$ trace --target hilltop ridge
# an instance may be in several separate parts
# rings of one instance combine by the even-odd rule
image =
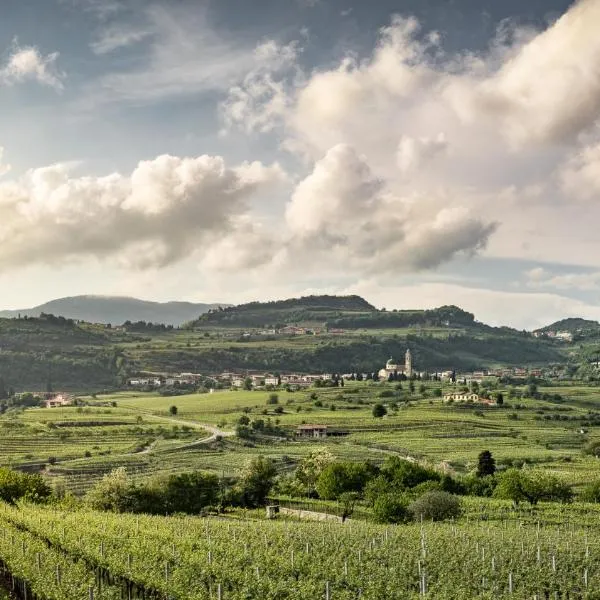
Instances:
[[[175,326],[179,326],[216,307],[229,305],[216,303],[210,304],[173,301],[169,302],[152,302],[131,297],[82,295],[78,296],[59,298],[31,308],[25,309],[0,311],[0,317],[7,318],[14,318],[19,316],[38,317],[43,313],[87,322],[117,325],[122,324],[127,321],[143,321]]]

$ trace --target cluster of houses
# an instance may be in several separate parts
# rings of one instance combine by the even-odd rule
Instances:
[[[567,342],[573,342],[573,333],[566,331],[552,331],[537,331],[533,332],[533,336],[539,338],[547,338],[554,339]]]

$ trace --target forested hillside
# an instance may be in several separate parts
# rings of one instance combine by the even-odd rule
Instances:
[[[493,328],[477,322],[472,314],[452,306],[426,311],[378,311],[362,298],[319,296],[268,303],[256,303],[211,312],[183,330],[143,323],[132,323],[124,330],[46,315],[40,318],[0,319],[0,375],[9,386],[17,390],[39,390],[53,389],[91,391],[122,386],[128,377],[141,372],[192,372],[212,374],[228,371],[291,372],[342,372],[379,370],[390,356],[401,357],[410,346],[417,370],[469,370],[502,365],[523,366],[565,362],[568,346],[508,328]],[[259,327],[279,323],[322,323],[331,327],[316,335],[264,334]],[[333,330],[332,323],[343,328]]]

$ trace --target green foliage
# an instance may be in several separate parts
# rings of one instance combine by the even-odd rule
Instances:
[[[406,490],[426,481],[439,481],[441,478],[439,473],[415,463],[398,457],[389,457],[384,463],[381,469],[381,473],[386,480],[398,489]]]
[[[511,500],[516,505],[525,501],[533,505],[541,501],[547,501],[570,502],[573,497],[573,490],[570,486],[556,477],[548,474],[538,473],[529,474],[521,470],[509,469],[501,475],[494,491],[494,497]]]
[[[335,458],[327,448],[320,448],[310,452],[301,462],[296,470],[295,477],[311,492],[315,487],[316,483],[324,469],[334,462]]]
[[[476,475],[471,475],[463,479],[462,482],[466,494],[481,497],[491,497],[493,494],[499,479],[493,476],[488,476],[480,477]]]
[[[489,450],[484,450],[479,454],[478,458],[478,462],[476,475],[479,477],[483,477],[495,474],[496,466],[494,458]]]
[[[320,497],[324,499],[331,500],[338,499],[343,494],[347,492],[362,492],[368,481],[376,474],[376,469],[371,465],[367,463],[345,462],[337,462],[329,465],[322,471],[316,483],[316,490]]]
[[[429,491],[424,494],[414,501],[408,507],[408,512],[412,515],[415,520],[425,520],[440,521],[452,518],[458,518],[462,511],[460,499],[456,496],[444,491]]]
[[[36,502],[46,501],[51,494],[51,489],[40,475],[35,475],[18,472],[5,468],[0,468],[0,499],[6,502],[13,503],[21,499],[25,499]]]
[[[387,410],[383,404],[379,403],[378,403],[373,406],[372,413],[375,418],[381,418],[387,414]]]
[[[409,516],[408,509],[408,502],[406,498],[400,494],[388,493],[382,493],[376,497],[373,507],[373,517],[376,522],[381,523],[390,523],[395,524],[402,523],[408,520]]]
[[[169,414],[173,416],[177,415],[178,411],[178,410],[177,406],[173,405],[169,407]]]
[[[279,400],[279,396],[275,393],[271,393],[268,397],[266,403],[268,405],[274,405],[278,404]]]
[[[580,500],[584,502],[596,503],[600,503],[600,480],[595,480],[583,488],[583,489],[580,495]]]
[[[270,491],[273,486],[276,474],[276,470],[275,466],[271,460],[262,456],[258,456],[250,460],[247,464],[238,483],[238,489],[239,499],[242,505],[246,507],[254,507],[263,506]]]

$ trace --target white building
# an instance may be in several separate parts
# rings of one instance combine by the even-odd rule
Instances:
[[[405,360],[404,365],[398,364],[392,357],[386,362],[386,366],[380,370],[378,374],[380,379],[387,379],[392,374],[403,374],[409,379],[413,374],[412,355],[410,349],[407,349],[405,356]]]

